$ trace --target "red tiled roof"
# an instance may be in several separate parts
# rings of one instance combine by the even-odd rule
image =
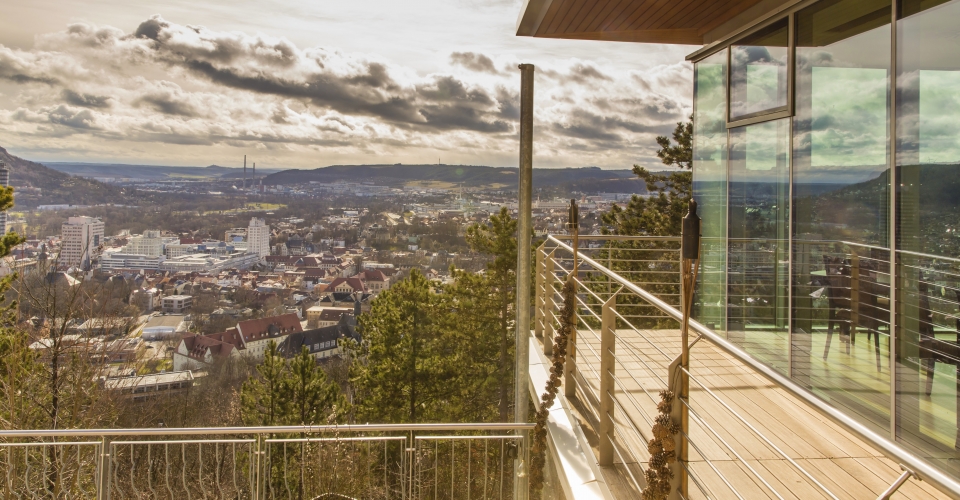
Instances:
[[[334,290],[341,284],[345,283],[349,286],[355,291],[361,291],[365,289],[364,283],[357,277],[342,278],[337,278],[330,283],[328,289]]]
[[[291,313],[278,316],[244,321],[238,322],[237,329],[242,335],[244,343],[263,339],[302,331],[300,320],[296,314]]]
[[[374,269],[369,269],[362,272],[361,279],[365,281],[386,281],[384,274],[380,270]]]

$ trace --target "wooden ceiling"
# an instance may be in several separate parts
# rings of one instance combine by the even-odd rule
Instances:
[[[763,0],[527,0],[518,22],[516,35],[552,38],[702,45],[704,39],[703,35],[761,2]]]

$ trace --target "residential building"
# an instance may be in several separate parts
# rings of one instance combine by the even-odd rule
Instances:
[[[188,311],[192,306],[193,297],[189,295],[174,295],[161,298],[161,306],[162,312],[166,313],[179,314]]]
[[[312,306],[307,311],[307,316],[308,326],[315,328],[329,326],[339,323],[342,316],[353,312],[353,308],[337,307]]]
[[[280,316],[249,320],[239,322],[236,327],[244,346],[246,355],[258,360],[262,360],[267,347],[270,341],[280,343],[290,334],[303,331],[300,319],[297,314],[285,314]]]
[[[61,226],[61,243],[59,260],[61,265],[68,266],[75,266],[85,269],[89,269],[93,259],[99,257],[104,236],[104,223],[98,218],[80,216],[68,218]]]
[[[299,354],[305,346],[312,357],[318,360],[322,360],[342,355],[341,339],[348,338],[360,343],[361,338],[356,329],[356,317],[359,313],[358,307],[351,312],[344,313],[336,323],[330,325],[294,333],[288,336],[278,347],[280,354],[287,358],[291,358]]]
[[[231,358],[238,358],[245,349],[239,332],[234,328],[223,332],[207,335],[198,335],[192,334],[184,336],[173,355],[173,363],[175,371],[204,368],[218,359],[225,360]]]
[[[359,277],[352,277],[346,278],[340,277],[333,280],[326,289],[326,293],[344,293],[351,294],[357,292],[362,293],[366,291],[364,284]]]

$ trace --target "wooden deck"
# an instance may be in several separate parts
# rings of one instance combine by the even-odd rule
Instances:
[[[877,498],[900,474],[899,466],[853,435],[834,424],[814,410],[721,351],[708,341],[702,340],[693,347],[691,366],[691,456],[690,467],[700,486],[690,481],[690,498],[738,498],[733,489],[744,499],[778,498],[774,491],[786,499],[808,499],[831,498],[824,488],[840,499]],[[645,466],[648,458],[646,449],[659,392],[665,386],[668,362],[679,353],[679,332],[675,330],[618,330],[616,375],[617,381],[615,418],[618,430],[617,441]],[[589,330],[578,331],[577,365],[582,379],[574,406],[578,410],[591,444],[597,445],[595,433],[599,388],[599,338]],[[638,498],[633,480],[642,482],[642,472],[636,463],[624,463],[618,457],[616,466],[603,468],[607,483],[618,498]],[[910,479],[893,498],[928,499],[947,497],[928,484]],[[863,364],[862,374],[877,373],[873,351],[869,355],[861,354],[859,363],[853,356],[846,362]],[[736,417],[732,409],[778,448],[782,454]],[[726,408],[698,384],[705,386],[730,408]],[[640,430],[640,435],[630,429],[634,426]],[[877,385],[884,383],[880,374]]]

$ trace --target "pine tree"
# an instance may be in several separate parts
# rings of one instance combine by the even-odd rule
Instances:
[[[469,227],[466,233],[466,240],[471,249],[482,254],[490,255],[494,259],[487,263],[484,285],[494,299],[494,304],[481,306],[483,311],[496,315],[495,333],[499,338],[499,353],[496,374],[499,393],[498,403],[499,421],[506,422],[509,418],[510,396],[513,378],[512,348],[514,344],[513,319],[513,309],[516,299],[517,233],[518,221],[511,217],[506,207],[502,207],[499,213],[491,216],[488,224],[476,224]],[[464,281],[461,288],[465,291],[479,283],[471,283],[461,276]],[[475,300],[486,303],[479,296],[473,294]]]
[[[655,138],[660,148],[656,154],[665,165],[677,167],[680,171],[669,173],[653,173],[638,165],[634,165],[633,172],[644,181],[651,196],[647,197],[633,196],[625,208],[614,205],[611,210],[602,216],[603,222],[610,227],[615,234],[630,235],[675,236],[680,234],[681,222],[692,194],[692,116],[690,122],[678,123],[672,135],[675,145],[665,135]]]
[[[311,356],[307,347],[303,346],[300,353],[290,362],[286,380],[287,390],[286,395],[290,398],[287,419],[290,424],[297,425],[304,425],[325,424],[329,415],[334,411],[339,415],[346,413],[345,400],[340,392],[339,387],[328,379],[324,371],[318,366],[315,358]]]
[[[434,286],[419,270],[414,269],[408,278],[379,294],[370,312],[360,317],[360,324],[364,337],[364,345],[353,357],[358,360],[351,368],[351,378],[355,392],[354,404],[360,419],[379,422],[408,423],[444,420],[449,400],[459,390],[456,381],[458,374],[454,361],[451,338],[442,331],[442,315],[447,314],[440,296],[433,291]]]
[[[253,377],[243,384],[241,391],[242,418],[245,425],[250,426],[262,425],[267,426],[283,424],[288,414],[290,403],[290,379],[286,362],[280,354],[275,342],[271,340],[264,354],[264,361],[257,366],[257,377]]]

